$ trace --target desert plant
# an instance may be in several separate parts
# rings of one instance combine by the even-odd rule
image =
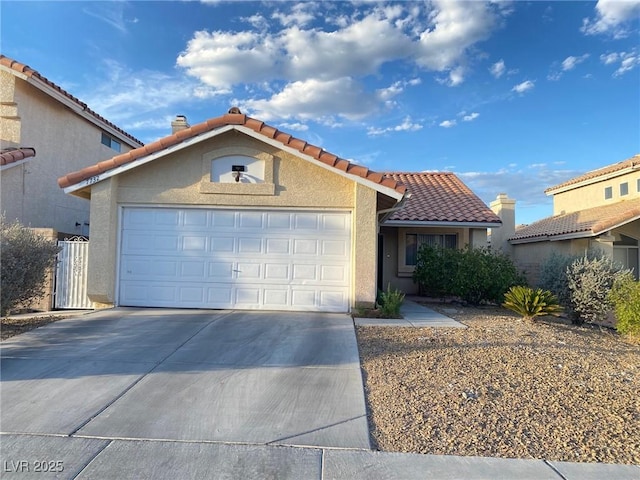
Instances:
[[[621,266],[615,263],[609,258],[603,255],[597,258],[590,258],[587,254],[572,263],[567,269],[567,284],[570,294],[570,309],[576,314],[572,316],[573,323],[581,324],[585,321],[593,322],[603,320],[613,307],[609,294],[616,280],[630,275],[629,270],[623,270]]]
[[[640,282],[636,281],[629,275],[622,275],[615,280],[613,287],[609,295],[609,300],[612,302],[617,322],[616,327],[617,331],[622,334],[640,337]]]
[[[405,298],[405,294],[399,290],[391,287],[391,284],[389,283],[386,291],[380,291],[378,297],[381,311],[383,316],[389,318],[396,318],[400,317],[400,308]]]
[[[536,317],[558,313],[563,310],[559,305],[556,296],[547,290],[538,289],[522,286],[512,286],[504,296],[505,300],[502,306],[522,316],[525,320],[534,321]]]
[[[44,285],[48,269],[54,266],[59,248],[55,243],[44,238],[17,222],[7,223],[4,218],[0,218],[0,269],[1,273],[0,294],[0,315],[4,316],[11,310],[28,302],[43,296],[44,292]]]

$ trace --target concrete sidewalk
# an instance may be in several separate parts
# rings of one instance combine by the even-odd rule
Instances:
[[[451,318],[437,312],[432,309],[419,304],[413,301],[405,299],[401,307],[400,312],[404,318],[400,319],[362,318],[354,318],[355,325],[360,326],[402,327],[413,327],[417,328],[432,327],[467,328],[463,324]]]
[[[187,442],[121,439],[92,437],[3,434],[0,438],[2,446],[2,479],[50,478],[79,479],[193,479],[211,478],[216,479],[330,479],[369,480],[373,479],[488,480],[597,480],[605,479],[636,480],[640,477],[640,466],[540,461],[533,460],[446,456],[378,452],[353,449],[305,448],[286,446],[213,442]],[[42,462],[46,462],[46,472],[42,472]]]

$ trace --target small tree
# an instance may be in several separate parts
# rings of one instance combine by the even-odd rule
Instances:
[[[59,249],[55,243],[38,235],[18,222],[7,223],[3,216],[0,220],[0,235],[1,239],[0,250],[1,289],[0,296],[0,315],[5,316],[9,311],[30,301],[40,298],[44,295],[44,285],[48,269],[54,266]]]
[[[631,275],[628,270],[624,270],[620,266],[604,255],[597,258],[590,258],[587,254],[572,263],[567,269],[567,283],[570,294],[570,307],[575,314],[572,319],[573,323],[582,324],[585,320],[591,322],[604,319],[613,307],[609,294],[616,280]]]

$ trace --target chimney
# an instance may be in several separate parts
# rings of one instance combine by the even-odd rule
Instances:
[[[178,132],[179,131],[189,128],[190,126],[187,121],[187,120],[186,116],[182,115],[177,115],[176,117],[171,123],[172,130],[172,134],[174,134]]]
[[[507,240],[515,234],[515,206],[516,202],[514,199],[510,199],[506,193],[500,193],[494,201],[490,203],[491,210],[501,219],[502,223],[501,227],[491,229],[491,246],[493,250],[502,250],[503,253],[511,255],[513,249]]]

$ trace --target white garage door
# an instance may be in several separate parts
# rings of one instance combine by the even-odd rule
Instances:
[[[125,306],[157,306],[161,307],[257,309],[346,312],[349,307],[350,287],[351,225],[350,214],[341,212],[279,211],[205,209],[149,208],[123,208],[119,280],[119,304]]]

